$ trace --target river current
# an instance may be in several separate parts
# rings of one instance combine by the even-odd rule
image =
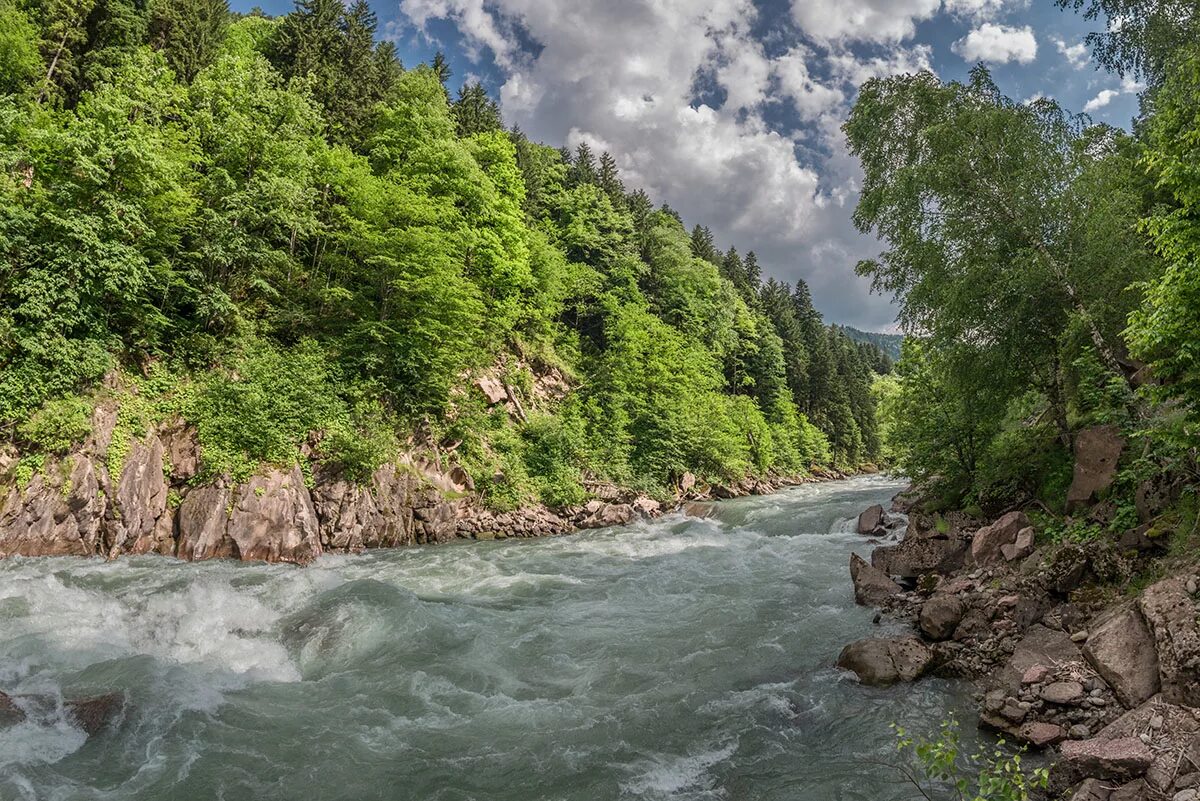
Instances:
[[[306,568],[225,562],[188,564],[151,556],[119,560],[15,559],[0,561],[0,689],[10,694],[74,698],[117,690],[128,696],[122,720],[90,740],[53,709],[0,732],[0,800],[45,801],[714,801],[896,801],[913,796],[886,762],[894,758],[893,722],[928,732],[965,703],[964,688],[936,679],[894,689],[867,689],[832,666],[844,643],[879,632],[871,610],[854,606],[848,554],[870,548],[853,530],[853,518],[867,505],[886,502],[901,486],[882,477],[863,477],[720,503],[708,519],[671,515],[657,521],[551,539],[473,543],[326,557]]]

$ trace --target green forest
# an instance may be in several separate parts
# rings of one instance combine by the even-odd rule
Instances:
[[[182,419],[199,433],[205,480],[225,475],[241,482],[265,464],[331,467],[361,480],[405,449],[428,447],[466,468],[486,502],[499,509],[536,501],[557,507],[582,502],[590,479],[664,495],[689,471],[712,483],[766,475],[800,475],[820,465],[852,470],[881,458],[874,382],[892,368],[889,357],[822,321],[805,286],[763,281],[756,255],[718,246],[710,232],[623,183],[614,154],[547,147],[505,127],[497,105],[477,82],[454,90],[445,60],[402,66],[364,1],[302,0],[287,16],[234,15],[221,0],[0,0],[0,442],[20,456],[13,474],[18,484],[86,438],[96,404],[116,400],[120,417],[107,459],[110,475],[118,475],[128,441],[167,419]],[[1132,145],[1113,135],[1114,163],[1088,181],[1136,173]],[[490,405],[474,385],[481,375],[503,383],[513,404]],[[538,389],[547,375],[568,388],[548,395]],[[1134,271],[1155,262],[1144,254],[1121,268]]]
[[[1079,536],[1093,537],[1137,524],[1136,507],[1155,491],[1178,499],[1196,485],[1200,375],[1200,6],[1156,0],[1058,0],[1059,7],[1094,20],[1102,30],[1088,39],[1102,68],[1146,83],[1132,132],[1094,123],[1045,98],[1022,102],[1005,97],[985,68],[977,67],[965,82],[944,82],[927,73],[876,79],[865,84],[844,130],[866,176],[854,219],[859,230],[880,236],[886,249],[857,267],[880,291],[896,294],[907,339],[896,372],[879,386],[882,436],[896,468],[931,490],[939,506],[992,512],[1037,501],[1060,513],[1072,473],[1072,444],[1079,430],[1098,425],[1116,426],[1130,444],[1103,525],[1080,521]]]

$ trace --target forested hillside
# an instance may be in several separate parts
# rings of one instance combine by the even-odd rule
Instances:
[[[720,249],[710,233],[623,183],[612,154],[546,147],[504,127],[497,106],[477,83],[454,90],[447,64],[402,66],[364,1],[304,0],[285,18],[235,17],[220,0],[0,0],[0,249],[0,437],[8,442],[7,474],[19,484],[87,435],[94,405],[117,396],[120,415],[107,466],[117,476],[128,440],[167,419],[180,418],[199,433],[204,479],[227,475],[242,481],[263,464],[325,463],[362,478],[406,448],[428,448],[465,468],[493,506],[579,503],[591,478],[661,493],[689,470],[714,481],[771,473],[801,473],[818,464],[854,467],[879,456],[872,382],[887,360],[823,323],[805,288],[762,279],[755,254]],[[506,403],[487,398],[486,388],[499,386]]]
[[[1130,133],[1077,116],[1045,97],[1022,103],[1005,96],[982,65],[964,82],[944,82],[929,73],[875,79],[866,84],[844,129],[866,176],[854,221],[862,231],[881,235],[887,250],[858,268],[879,290],[897,294],[908,339],[895,377],[883,386],[883,427],[900,469],[928,490],[938,506],[998,511],[1037,502],[1061,514],[1081,430],[1101,428],[1125,450],[1115,487],[1094,516],[1065,523],[1076,538],[1097,538],[1168,513],[1160,525],[1187,529],[1175,504],[1189,505],[1197,478],[1200,343],[1200,17],[1195,3],[1164,3],[1153,0],[1059,0],[1108,26],[1090,40],[1103,67],[1145,82],[1141,115]]]
[[[889,357],[893,361],[900,359],[903,339],[903,335],[863,331],[849,326],[841,326],[840,328],[848,337],[854,341],[871,345],[877,348]]]

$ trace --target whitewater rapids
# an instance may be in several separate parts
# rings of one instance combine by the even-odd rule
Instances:
[[[885,503],[901,486],[883,477],[864,477],[720,503],[707,520],[673,515],[657,521],[554,539],[473,543],[324,557],[308,568],[226,562],[186,563],[155,557],[102,561],[15,558],[0,562],[0,692],[70,698],[121,690],[128,697],[122,720],[90,739],[55,712],[0,730],[0,798],[34,801],[597,801],[631,799],[686,801],[887,801],[912,795],[885,762],[894,759],[892,721],[931,732],[949,712],[965,708],[964,689],[938,679],[886,690],[864,688],[832,666],[843,644],[879,631],[871,610],[855,607],[847,566],[850,552],[870,549],[853,531],[853,518],[870,503]]]

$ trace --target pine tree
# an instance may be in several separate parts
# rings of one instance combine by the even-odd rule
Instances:
[[[230,15],[227,0],[156,0],[151,5],[150,44],[162,52],[176,75],[186,83],[191,83],[200,70],[212,62],[224,37]]]
[[[487,93],[480,82],[461,86],[457,100],[452,104],[459,137],[464,137],[476,134],[504,130],[499,106]]]
[[[595,159],[592,150],[586,142],[581,142],[576,150],[569,175],[569,185],[572,187],[586,185],[597,185],[598,177]]]
[[[731,246],[722,258],[720,265],[721,274],[728,280],[744,295],[747,289],[745,278],[744,264],[736,248]]]
[[[431,68],[437,79],[445,89],[453,73],[442,50],[438,51],[435,55],[431,64]]]
[[[693,229],[691,235],[691,242],[692,252],[694,256],[719,266],[723,260],[716,248],[711,231],[706,227],[697,224]]]
[[[757,293],[762,283],[761,269],[755,252],[749,251],[744,260],[744,271],[747,283],[751,290]]]
[[[609,152],[605,151],[601,156],[599,163],[598,181],[600,188],[607,194],[616,209],[626,209],[625,188],[620,178],[619,171],[615,159]]]

